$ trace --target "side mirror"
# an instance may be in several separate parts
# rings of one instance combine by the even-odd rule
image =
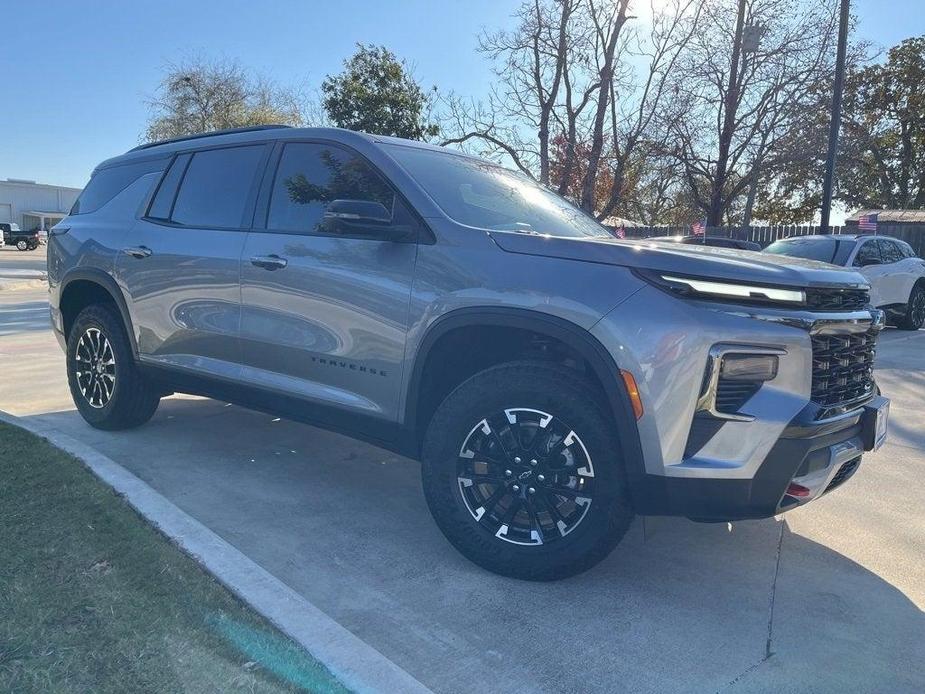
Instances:
[[[337,199],[328,204],[323,216],[326,221],[346,223],[348,226],[352,224],[369,225],[389,225],[392,221],[392,215],[383,204],[373,201],[346,199]]]

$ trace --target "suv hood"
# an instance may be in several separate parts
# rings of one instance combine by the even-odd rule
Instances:
[[[512,232],[489,231],[489,236],[505,252],[518,253],[621,266],[633,269],[643,269],[686,276],[794,287],[826,286],[853,287],[867,287],[868,283],[863,276],[851,269],[811,260],[744,250],[657,243],[641,240],[619,240],[554,237]]]

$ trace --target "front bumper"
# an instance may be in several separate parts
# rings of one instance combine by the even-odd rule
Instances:
[[[878,410],[889,405],[887,398],[877,397],[863,408],[826,421],[813,421],[813,408],[808,408],[790,423],[751,479],[688,478],[645,475],[635,494],[637,512],[644,515],[664,515],[685,516],[699,520],[720,521],[765,518],[789,510],[819,497],[847,480],[858,468],[862,453],[878,446],[876,426]],[[799,490],[797,497],[787,492],[795,489]]]

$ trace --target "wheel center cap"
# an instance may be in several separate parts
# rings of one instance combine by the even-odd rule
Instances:
[[[518,475],[518,479],[522,480],[526,480],[532,476],[532,470],[524,470],[526,471],[522,472]]]

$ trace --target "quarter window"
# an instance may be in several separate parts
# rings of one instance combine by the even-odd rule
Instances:
[[[113,166],[96,171],[74,204],[69,214],[74,215],[92,213],[110,201],[117,195],[143,175],[154,172],[159,172],[163,170],[166,163],[166,159],[157,159],[138,163]]]
[[[383,227],[410,223],[410,216],[397,199],[389,184],[359,156],[341,148],[319,143],[290,143],[285,145],[276,173],[268,213],[267,224],[268,230],[301,233],[313,233],[374,236],[382,233]]]
[[[171,218],[173,222],[189,226],[239,228],[245,225],[243,216],[264,149],[262,145],[200,151],[193,155],[179,189]]]

